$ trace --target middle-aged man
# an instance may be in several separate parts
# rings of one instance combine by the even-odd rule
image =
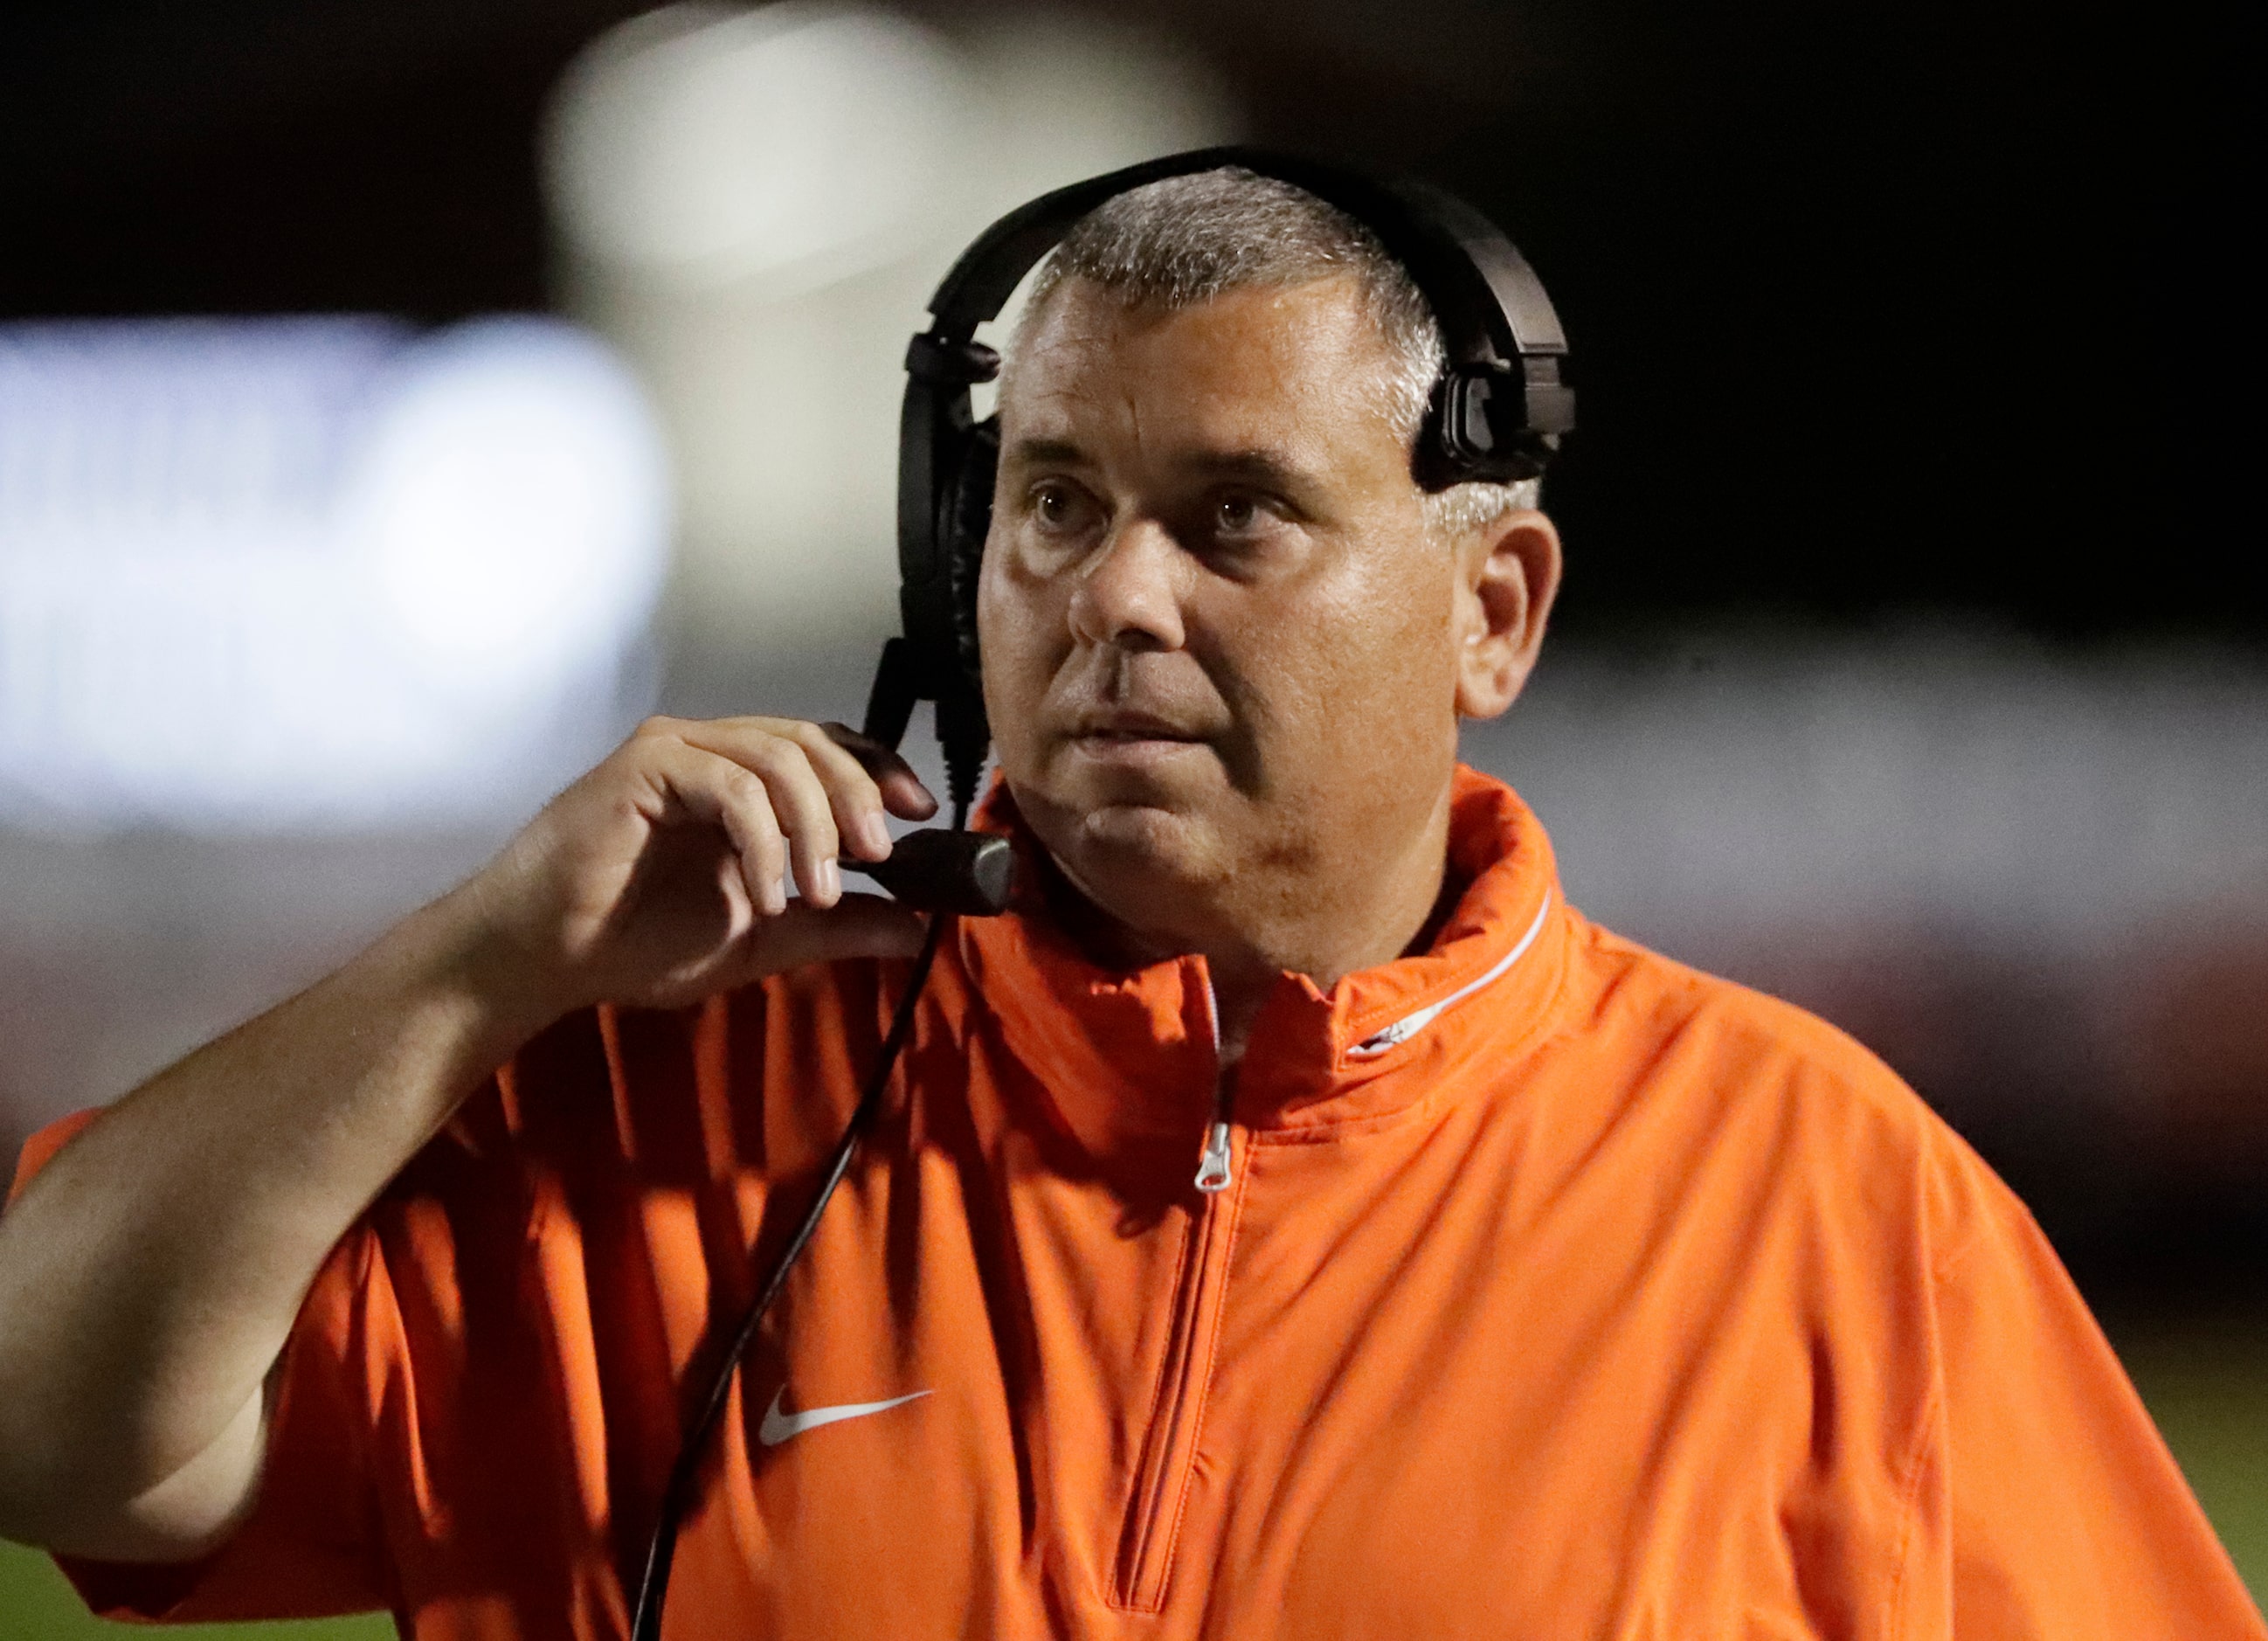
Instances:
[[[1003,774],[985,814],[1025,851],[1039,887],[1013,916],[961,923],[945,946],[885,1114],[754,1347],[683,1531],[667,1617],[674,1636],[2260,1638],[2259,1619],[2106,1346],[2022,1207],[1879,1063],[1815,1019],[1618,940],[1565,904],[1543,830],[1509,789],[1457,766],[1458,720],[1504,712],[1532,668],[1561,570],[1554,527],[1520,488],[1419,489],[1410,451],[1441,349],[1422,298],[1358,224],[1283,183],[1223,171],[1158,183],[1101,207],[1060,247],[1012,357],[979,598],[984,687]],[[98,1608],[184,1618],[387,1608],[417,1637],[616,1637],[692,1398],[793,1221],[876,1054],[920,926],[904,908],[841,893],[838,861],[886,854],[884,818],[934,809],[903,764],[841,731],[757,717],[651,724],[554,803],[490,866],[315,987],[26,1152],[27,1184],[0,1227],[0,1531],[52,1548]],[[1228,1137],[1208,1192],[1192,1180],[1218,1118]]]

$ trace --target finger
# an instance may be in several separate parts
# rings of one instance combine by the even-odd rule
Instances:
[[[877,861],[888,857],[891,841],[886,820],[886,806],[881,790],[864,762],[834,739],[825,725],[797,721],[789,733],[804,750],[828,793],[844,848],[861,860]]]
[[[939,805],[906,760],[895,750],[840,723],[829,722],[818,726],[831,741],[858,761],[876,784],[890,813],[909,820],[927,820],[938,812]]]
[[[821,907],[833,906],[842,894],[838,858],[842,843],[828,794],[804,747],[784,735],[770,733],[733,738],[718,750],[755,770],[769,794],[774,813],[786,835],[796,886],[804,899]]]
[[[876,895],[849,894],[832,908],[821,909],[803,904],[792,905],[782,916],[767,924],[755,950],[764,973],[773,973],[806,964],[861,957],[909,958],[917,953],[927,928],[924,917],[898,902]]]
[[[814,726],[797,719],[735,718],[689,724],[682,731],[687,741],[750,769],[762,780],[788,843],[799,892],[819,905],[831,905],[840,895],[838,804],[802,741],[823,741]],[[873,813],[879,823],[879,796],[862,770],[852,770],[858,790],[840,800],[839,808]]]
[[[783,881],[789,858],[786,838],[776,815],[769,789],[758,774],[737,762],[679,739],[659,742],[647,755],[646,773],[661,788],[666,798],[690,818],[720,828],[731,842],[748,902],[762,916],[777,917],[786,910],[787,898]]]

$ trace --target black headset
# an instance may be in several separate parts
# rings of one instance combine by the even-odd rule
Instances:
[[[1543,288],[1514,247],[1476,210],[1443,191],[1249,148],[1222,146],[1175,155],[1122,169],[1041,196],[995,223],[956,260],[931,301],[932,327],[911,339],[901,427],[898,516],[902,636],[887,642],[868,705],[865,733],[895,748],[919,700],[934,702],[953,806],[954,830],[909,834],[871,875],[933,916],[874,1066],[799,1222],[756,1290],[696,1412],[668,1478],[632,1609],[633,1641],[658,1641],[680,1522],[692,1503],[709,1435],[721,1420],[738,1365],[879,1112],[940,943],[955,914],[999,913],[1010,903],[1010,851],[1004,840],[962,831],[990,741],[979,682],[974,589],[990,517],[998,447],[996,419],[975,420],[970,388],[997,377],[1000,357],[973,336],[1079,218],[1109,198],[1161,179],[1233,166],[1300,187],[1357,219],[1410,275],[1440,324],[1447,356],[1413,451],[1413,476],[1429,491],[1470,481],[1515,482],[1539,475],[1573,423],[1573,394],[1562,379],[1566,342]]]
[[[1212,147],[1145,162],[1045,194],[998,220],[962,252],[931,299],[932,325],[910,340],[901,423],[897,522],[903,634],[886,644],[868,704],[864,732],[895,748],[917,701],[932,701],[955,806],[972,802],[990,741],[979,681],[974,587],[990,517],[998,447],[997,417],[975,420],[970,389],[998,376],[999,354],[974,339],[977,326],[993,319],[1024,277],[1083,217],[1110,198],[1163,179],[1233,166],[1303,188],[1359,222],[1410,274],[1439,323],[1447,356],[1413,451],[1413,477],[1430,492],[1469,481],[1515,482],[1539,475],[1573,424],[1573,392],[1562,377],[1568,347],[1552,304],[1526,261],[1502,232],[1462,200],[1422,182],[1381,180],[1348,168],[1246,147]]]

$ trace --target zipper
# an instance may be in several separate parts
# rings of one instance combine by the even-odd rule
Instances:
[[[1230,1139],[1235,1085],[1233,1071],[1217,1071],[1216,1110],[1207,1130],[1195,1184],[1200,1196],[1176,1287],[1174,1320],[1163,1363],[1156,1409],[1142,1453],[1121,1540],[1113,1604],[1137,1611],[1155,1612],[1163,1607],[1178,1523],[1191,1475],[1208,1383],[1232,1216],[1224,1194],[1234,1181]],[[1208,984],[1208,1003],[1218,1063],[1219,1040],[1217,1009]]]
[[[1230,1127],[1226,1120],[1217,1120],[1210,1126],[1194,1183],[1197,1189],[1209,1195],[1225,1190],[1233,1181]]]
[[[1216,1064],[1216,1105],[1204,1135],[1194,1184],[1200,1196],[1177,1281],[1173,1319],[1152,1419],[1144,1444],[1122,1533],[1111,1599],[1118,1608],[1152,1614],[1163,1608],[1181,1516],[1193,1468],[1210,1377],[1234,1218],[1229,1188],[1235,1183],[1232,1143],[1235,1080],[1233,1069],[1221,1071],[1219,1007],[1208,977],[1206,998]],[[1508,953],[1485,973],[1442,999],[1393,1023],[1349,1052],[1362,1058],[1381,1054],[1414,1035],[1447,1009],[1500,978],[1525,955],[1541,933],[1553,902],[1548,892],[1527,930]]]
[[[1233,1113],[1233,1078],[1219,1068],[1220,1036],[1217,998],[1208,976],[1206,982],[1207,1016],[1216,1059],[1216,1112],[1205,1137],[1194,1183],[1197,1190],[1210,1195],[1220,1193],[1233,1182],[1230,1122]]]
[[[1382,1055],[1416,1034],[1447,1009],[1497,981],[1524,956],[1542,932],[1554,898],[1548,888],[1531,923],[1512,949],[1485,973],[1440,1000],[1397,1020],[1347,1050],[1351,1057],[1369,1058]]]
[[[1116,1576],[1116,1604],[1136,1611],[1157,1612],[1164,1603],[1179,1521],[1194,1463],[1208,1386],[1233,1218],[1231,1200],[1223,1191],[1211,1190],[1197,1208],[1177,1292],[1174,1324],[1161,1372],[1160,1391],[1122,1537]]]

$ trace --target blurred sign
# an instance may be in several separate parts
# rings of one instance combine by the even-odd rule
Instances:
[[[144,822],[218,831],[464,822],[524,810],[604,747],[631,710],[644,631],[664,572],[669,519],[665,458],[644,403],[629,375],[588,336],[549,320],[500,318],[423,335],[381,320],[335,319],[50,323],[0,327],[0,817],[63,827]]]

